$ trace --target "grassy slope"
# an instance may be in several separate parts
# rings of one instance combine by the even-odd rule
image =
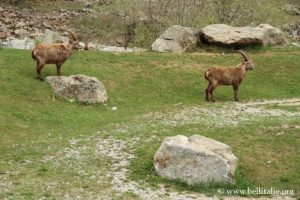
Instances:
[[[65,63],[62,69],[63,76],[80,73],[96,77],[104,83],[108,91],[109,99],[107,106],[82,105],[52,98],[51,90],[47,84],[34,79],[35,75],[34,64],[30,57],[30,51],[20,50],[0,49],[0,83],[1,87],[0,96],[0,176],[7,171],[19,171],[19,164],[30,160],[34,162],[46,155],[50,155],[67,146],[70,139],[80,136],[85,137],[92,135],[101,130],[107,130],[100,136],[130,137],[137,135],[145,139],[152,136],[151,128],[146,126],[144,132],[137,132],[133,131],[125,134],[110,132],[110,125],[131,123],[135,123],[134,117],[148,112],[174,109],[174,105],[182,103],[180,107],[197,106],[204,107],[209,105],[204,102],[203,91],[206,83],[203,78],[203,73],[206,68],[213,65],[221,65],[226,66],[239,63],[241,57],[236,54],[227,54],[220,56],[210,56],[194,54],[161,54],[149,52],[134,54],[117,54],[94,52],[77,52],[73,54],[70,60]],[[243,174],[238,183],[238,187],[249,185],[299,190],[299,129],[290,129],[287,136],[276,138],[272,137],[273,131],[265,128],[283,124],[295,125],[300,123],[300,118],[288,121],[283,119],[265,120],[258,124],[254,122],[244,123],[237,127],[233,127],[210,129],[199,124],[165,128],[156,128],[158,138],[148,143],[142,140],[136,148],[137,159],[134,160],[130,168],[132,179],[142,179],[154,185],[164,181],[156,176],[153,171],[152,158],[162,139],[168,135],[184,134],[188,135],[199,133],[229,144],[240,159],[240,168],[238,173]],[[249,53],[256,65],[256,69],[248,74],[240,89],[240,97],[243,101],[265,99],[275,99],[300,97],[299,89],[300,71],[300,53],[298,49],[286,48]],[[34,196],[33,191],[22,182],[29,176],[40,180],[73,181],[72,172],[60,176],[58,169],[45,173],[47,166],[33,163],[24,168],[24,173],[10,176],[16,186],[15,190],[9,193],[20,192],[30,197]],[[221,102],[227,102],[232,100],[232,89],[223,87],[216,90],[216,98]],[[43,72],[44,76],[55,75],[55,67],[47,66]],[[105,171],[105,166],[109,166],[109,161],[102,160],[98,167]],[[267,156],[277,161],[270,166],[266,164]],[[190,189],[199,191],[208,190],[199,186]],[[112,106],[118,106],[118,112],[111,111]],[[75,183],[81,185],[86,180],[79,180]],[[178,187],[184,189],[179,183],[174,185]],[[98,162],[93,160],[91,164]],[[107,163],[103,167],[101,163]],[[105,185],[101,188],[110,187]]]

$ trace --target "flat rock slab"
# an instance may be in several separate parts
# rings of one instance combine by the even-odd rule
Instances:
[[[97,78],[93,77],[89,77],[85,75],[72,75],[68,77],[64,76],[50,76],[46,77],[46,82],[49,83],[54,91],[54,94],[65,99],[71,100],[75,100],[80,102],[93,104],[98,103],[103,103],[107,101],[107,94],[106,90],[104,86]]]
[[[157,173],[161,176],[167,179],[174,180],[178,179],[191,185],[202,183],[235,183],[234,175],[238,159],[232,152],[231,147],[227,145],[212,139],[198,135],[194,135],[189,137],[179,135],[165,138],[155,155],[154,160],[154,165]]]
[[[210,44],[233,47],[247,46],[256,45],[269,46],[282,45],[286,43],[286,40],[283,33],[279,29],[267,24],[261,24],[256,27],[235,27],[229,26],[225,24],[212,24],[214,25],[209,25],[203,28],[200,32],[200,38],[202,42]]]

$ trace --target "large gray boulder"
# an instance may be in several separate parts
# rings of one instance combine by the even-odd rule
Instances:
[[[151,46],[153,51],[164,52],[169,52],[180,53],[184,52],[188,49],[193,47],[197,45],[197,31],[191,28],[187,27],[183,27],[178,25],[174,25],[169,28],[157,39],[155,41]]]
[[[75,100],[81,102],[94,104],[95,103],[103,103],[107,101],[107,94],[106,90],[104,86],[97,78],[93,77],[89,77],[85,75],[72,75],[68,77],[64,76],[50,76],[46,77],[46,82],[49,83],[54,91],[54,94],[60,97],[70,100]]]
[[[192,185],[202,183],[234,183],[235,181],[234,175],[238,160],[232,152],[231,147],[227,145],[206,137],[195,135],[189,137],[178,135],[177,136],[165,138],[155,155],[154,160],[154,165],[156,170],[159,175],[167,179],[173,180],[178,179]]]
[[[223,24],[215,24],[204,27],[200,32],[200,38],[202,42],[210,44],[215,44],[217,45],[237,47],[241,46],[260,45],[265,46],[272,45],[270,46],[278,45],[282,45],[286,43],[286,40],[284,35],[279,29],[267,24],[261,24],[256,27],[234,27]]]

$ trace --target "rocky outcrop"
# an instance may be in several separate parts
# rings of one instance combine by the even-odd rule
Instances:
[[[237,164],[237,159],[232,152],[231,147],[227,145],[206,137],[195,135],[188,137],[180,135],[177,136],[165,138],[155,155],[154,160],[154,165],[157,173],[161,176],[167,179],[174,180],[178,179],[192,185],[202,183],[234,183],[235,181],[234,175]]]
[[[233,47],[239,47],[256,45],[269,46],[282,45],[286,43],[286,40],[283,33],[278,29],[267,24],[262,24],[256,27],[234,27],[223,24],[214,24],[204,27],[200,32],[200,38],[202,42],[210,44]]]
[[[89,77],[85,75],[72,75],[68,77],[62,76],[50,76],[46,78],[46,82],[49,83],[54,91],[54,94],[65,99],[71,100],[71,101],[75,100],[80,102],[93,104],[98,103],[103,103],[107,101],[107,94],[106,90],[104,86],[97,78],[93,77]]]
[[[25,37],[22,39],[15,38],[11,37],[9,37],[2,41],[0,41],[1,46],[6,48],[23,49],[30,49],[34,48],[35,45],[40,43],[45,44],[50,44],[60,42],[68,42],[69,40],[70,39],[66,36],[62,36],[57,32],[52,31],[48,29],[47,29],[45,33],[40,35],[36,39],[32,39]]]
[[[37,13],[32,10],[27,9],[19,10],[14,9],[10,7],[0,7],[0,31],[7,33],[9,37],[13,37],[20,38],[28,37],[34,39],[47,29],[53,30],[57,30],[65,26],[67,21],[74,18],[85,14],[84,10],[80,11],[69,11],[61,9],[61,10],[50,13],[42,14]]]
[[[23,38],[25,39],[11,39],[1,42],[0,43],[1,46],[6,48],[23,49],[30,49],[34,48],[35,44],[35,41],[33,39],[27,38]]]
[[[169,52],[180,53],[184,52],[188,49],[196,46],[197,42],[197,33],[194,29],[187,27],[183,27],[178,25],[174,25],[169,28],[157,39],[155,41],[151,46],[153,51],[164,52]]]

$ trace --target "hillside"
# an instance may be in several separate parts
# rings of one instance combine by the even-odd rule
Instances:
[[[293,39],[292,33],[296,22],[300,20],[299,14],[300,12],[299,1],[295,0],[269,0],[239,1],[235,0],[213,1],[206,0],[200,1],[185,1],[184,3],[176,0],[166,1],[162,0],[154,1],[132,0],[120,0],[116,1],[106,0],[91,0],[87,1],[77,0],[70,1],[66,0],[43,1],[29,0],[22,1],[18,0],[3,0],[3,8],[10,7],[9,14],[14,10],[18,10],[17,16],[26,19],[24,23],[29,22],[33,22],[31,26],[36,27],[38,30],[30,31],[32,34],[42,32],[47,28],[54,30],[58,30],[62,27],[73,28],[77,34],[90,41],[96,41],[102,44],[122,46],[124,43],[124,34],[127,33],[131,34],[130,46],[134,46],[148,48],[158,36],[170,26],[176,24],[195,28],[199,30],[207,25],[215,23],[223,23],[234,26],[255,26],[262,23],[266,23],[279,28],[286,32],[286,35]],[[15,15],[4,15],[2,19],[7,18],[13,19]],[[17,24],[20,18],[17,18],[13,24]],[[12,26],[12,31],[16,28]]]

